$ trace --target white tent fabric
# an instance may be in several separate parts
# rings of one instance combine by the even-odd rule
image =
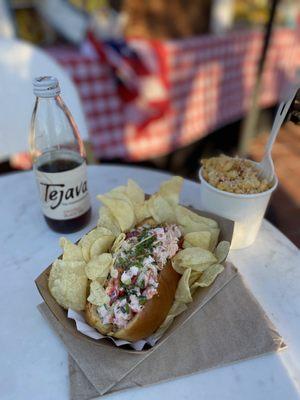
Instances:
[[[4,37],[9,38],[15,37],[15,28],[9,8],[8,3],[6,0],[0,0],[0,37]]]
[[[34,77],[44,75],[52,75],[58,78],[62,92],[62,97],[73,115],[78,126],[81,136],[83,140],[88,140],[88,131],[80,99],[75,86],[67,74],[51,57],[41,50],[27,43],[13,39],[0,39],[0,159],[8,158],[12,154],[28,150],[28,140],[30,121],[35,99],[32,88],[32,81]]]
[[[81,43],[85,36],[87,28],[89,23],[89,19],[88,15],[73,6],[68,1],[64,0],[44,0],[42,1],[36,1],[35,5],[41,15],[47,20],[49,24],[57,30],[62,35],[67,39],[75,43]]]

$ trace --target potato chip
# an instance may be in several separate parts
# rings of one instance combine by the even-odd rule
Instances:
[[[145,195],[143,191],[136,182],[130,179],[128,179],[128,181],[126,189],[126,193],[129,198],[134,205],[142,205],[145,199]]]
[[[179,226],[181,230],[184,234],[184,238],[188,235],[193,234],[194,238],[190,241],[188,240],[184,240],[183,244],[183,248],[194,247],[200,247],[208,250],[212,252],[214,252],[217,243],[220,230],[217,228],[205,228],[205,230],[197,232],[190,232],[191,229],[186,229],[180,225]],[[197,243],[196,240],[197,234],[199,234],[199,240]],[[202,241],[201,239],[202,236]],[[209,240],[207,239],[210,238]]]
[[[174,207],[173,207],[169,204],[167,200],[158,194],[153,194],[148,201],[148,207],[152,216],[156,222],[161,223],[166,222],[171,223],[176,221],[176,217],[174,213]]]
[[[112,232],[106,228],[102,227],[97,227],[85,235],[83,237],[79,242],[79,246],[81,246],[84,259],[87,263],[90,259],[90,251],[91,247],[95,241],[103,236],[108,236],[113,237]]]
[[[119,249],[124,240],[125,240],[126,236],[124,233],[120,233],[116,239],[115,240],[111,249],[112,254],[113,253],[116,253]]]
[[[219,274],[224,270],[224,267],[220,264],[213,264],[202,273],[201,276],[198,281],[197,281],[191,286],[191,290],[193,290],[198,287],[207,287],[211,285]]]
[[[105,194],[104,196],[111,199],[112,198],[117,200],[121,200],[129,204],[134,212],[135,208],[135,204],[134,203],[131,199],[130,195],[128,195],[126,186],[120,186],[116,188]],[[96,197],[98,197],[99,200],[101,195]]]
[[[183,233],[184,234],[200,231],[205,231],[209,230],[207,226],[204,224],[199,224],[192,221],[188,218],[184,217],[184,219],[179,217],[178,215],[178,211],[179,210],[175,209],[176,220],[177,226],[178,224],[180,228]]]
[[[102,285],[105,281],[109,273],[111,265],[113,261],[112,255],[109,253],[104,253],[98,256],[99,257],[94,258],[87,263],[85,267],[85,272],[88,278],[93,281],[97,279]]]
[[[214,253],[218,260],[218,263],[222,263],[226,258],[229,252],[230,247],[230,243],[227,241],[221,241],[217,246]]]
[[[180,228],[185,235],[196,232],[210,232],[211,236],[208,250],[212,251],[215,249],[220,231],[217,222],[205,217],[200,216],[196,214],[182,206],[177,206],[175,210],[176,218],[178,224],[179,224]],[[189,244],[187,243],[186,248]]]
[[[77,261],[67,261],[58,259],[54,262],[50,271],[49,279],[48,283],[50,292],[57,302],[59,304],[66,309],[70,308],[77,311],[84,310],[86,302],[87,280],[85,272],[85,262]]]
[[[173,317],[177,316],[187,309],[187,305],[185,303],[175,300],[168,314],[169,315],[173,316]]]
[[[148,202],[149,201],[145,201],[144,203],[140,205],[135,208],[136,222],[139,223],[145,220],[146,219],[151,217],[151,213],[149,209]]]
[[[110,191],[105,194],[107,195],[112,195],[117,193],[121,193],[126,195],[126,187],[125,185],[122,185],[118,186],[114,188]]]
[[[101,306],[105,304],[108,304],[110,300],[109,296],[106,294],[105,290],[101,284],[97,281],[96,280],[91,282],[90,287],[90,292],[89,296],[87,300],[91,303],[97,306]]]
[[[136,182],[130,179],[129,179],[126,187],[126,191],[125,193],[130,200],[133,205],[135,215],[136,219],[136,223],[138,223],[151,216],[151,214],[148,207],[147,202],[145,202],[145,195],[143,191]]]
[[[179,201],[179,196],[183,182],[183,178],[182,178],[178,176],[175,176],[170,179],[162,183],[158,192],[158,194],[166,200],[171,205],[177,205]]]
[[[211,236],[211,237],[208,250],[209,249],[212,253],[213,252],[215,248],[218,241],[220,230],[219,228],[212,228],[205,226],[205,227],[200,224],[191,223],[190,225],[186,225],[184,226],[180,224],[179,223],[179,227],[185,236],[186,234],[197,232],[210,232]]]
[[[206,263],[196,264],[192,266],[193,270],[196,271],[201,272],[201,273],[205,271],[205,270],[213,263],[210,262]]]
[[[91,245],[89,255],[90,253],[90,259],[91,259],[99,255],[108,251],[111,247],[114,241],[115,237],[116,236],[110,235],[105,235],[95,240],[95,242]]]
[[[197,291],[199,287],[192,285],[190,288],[191,296],[193,297],[196,292]]]
[[[192,269],[191,274],[189,280],[189,286],[191,287],[192,284],[199,279],[202,273],[203,272],[193,271]]]
[[[194,232],[204,230],[205,227],[216,228],[218,227],[218,223],[215,221],[209,218],[204,217],[180,205],[176,205],[176,214],[177,220],[180,225],[187,226],[199,226],[200,229],[194,229],[189,232]]]
[[[110,230],[114,236],[118,236],[121,232],[121,229],[117,221],[114,217],[110,210],[107,207],[103,206],[99,208],[99,219],[97,225],[100,227],[104,227]]]
[[[188,303],[192,301],[192,297],[190,292],[189,281],[191,270],[190,268],[187,268],[184,272],[182,276],[179,281],[175,295],[175,299],[179,302],[186,303]]]
[[[210,228],[211,236],[210,246],[209,250],[213,252],[214,251],[217,244],[219,235],[220,233],[220,229],[218,228]]]
[[[135,219],[135,215],[133,206],[130,200],[126,200],[127,196],[123,195],[120,198],[120,194],[117,194],[115,198],[110,195],[98,195],[97,198],[100,199],[105,206],[108,207],[114,217],[117,221],[120,227],[122,232],[125,232],[129,230],[134,226],[136,221]]]
[[[195,271],[202,272],[212,264],[217,262],[217,258],[210,251],[197,247],[190,247],[180,251],[173,257],[172,262],[173,267],[178,273],[183,274],[186,268],[190,268]]]
[[[63,237],[61,237],[59,243],[63,250],[63,254],[62,259],[65,261],[84,261],[84,258],[82,252],[82,248],[79,246],[73,243],[67,239]]]
[[[200,232],[193,232],[187,233],[184,237],[183,248],[192,247],[201,247],[201,248],[209,250],[210,248],[211,237],[211,233],[208,231],[202,231]]]
[[[126,186],[119,186],[121,187],[112,190],[104,195],[106,197],[118,199],[128,202],[133,208],[133,203],[130,198],[127,194],[126,190]],[[122,191],[121,189],[122,187]]]

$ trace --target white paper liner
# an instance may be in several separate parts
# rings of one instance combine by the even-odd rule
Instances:
[[[73,319],[75,322],[77,330],[83,334],[89,337],[94,339],[99,340],[107,338],[113,341],[116,346],[128,345],[134,349],[134,350],[141,351],[144,347],[147,344],[153,347],[158,340],[161,335],[159,337],[155,337],[155,335],[153,335],[144,340],[140,340],[135,342],[129,342],[125,340],[119,340],[109,336],[105,336],[100,333],[94,328],[87,324],[83,315],[83,313],[78,312],[68,308],[68,318]]]

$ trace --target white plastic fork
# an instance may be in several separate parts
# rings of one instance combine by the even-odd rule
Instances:
[[[265,150],[264,156],[261,162],[256,165],[260,170],[259,177],[265,179],[269,182],[272,182],[274,177],[274,166],[271,153],[272,153],[272,148],[279,131],[284,120],[293,101],[295,96],[293,96],[286,102],[282,102],[279,107],[277,113],[275,117],[269,138],[266,145]]]

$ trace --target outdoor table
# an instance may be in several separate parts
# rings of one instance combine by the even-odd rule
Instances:
[[[0,340],[0,399],[56,400],[68,399],[68,356],[63,344],[40,314],[36,307],[42,300],[33,281],[60,253],[58,240],[61,235],[53,232],[48,228],[42,217],[35,180],[32,172],[23,172],[0,177],[0,219],[1,223],[0,236],[1,247],[0,254],[0,313],[1,317]],[[193,399],[245,399],[290,399],[300,399],[300,289],[300,259],[298,249],[282,234],[268,222],[264,221],[256,242],[249,248],[230,252],[229,258],[239,270],[247,284],[277,328],[288,346],[286,350],[216,369],[145,388],[133,389],[111,395],[110,399]],[[160,182],[169,178],[168,174],[140,168],[102,165],[88,167],[89,184],[93,207],[92,220],[84,230],[67,236],[74,242],[97,223],[99,205],[96,194],[105,192],[118,185],[124,184],[129,177],[135,179],[148,194],[157,190]],[[181,203],[201,209],[199,198],[199,184],[185,179]]]

